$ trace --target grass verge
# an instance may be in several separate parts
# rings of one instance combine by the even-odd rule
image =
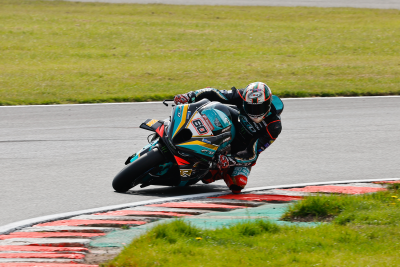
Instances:
[[[309,198],[296,204],[291,210],[292,214],[296,210],[306,210],[306,205],[311,206],[307,210],[315,210],[314,214],[334,214],[338,215],[332,223],[314,227],[279,226],[267,221],[253,221],[214,230],[202,230],[178,220],[171,223],[158,226],[145,235],[135,240],[123,250],[119,256],[102,266],[112,267],[149,266],[398,266],[398,252],[400,248],[400,202],[398,201],[399,191],[391,191],[359,196],[332,196],[329,200],[324,196],[318,196],[311,202]],[[325,211],[319,206],[330,206]],[[302,212],[306,217],[310,212]]]
[[[275,93],[281,97],[373,95],[399,94],[400,72],[398,41],[400,36],[399,10],[382,10],[341,8],[271,7],[185,6],[86,3],[52,1],[17,0],[0,0],[0,105],[139,101],[168,99],[175,94],[209,86],[228,90],[231,86],[242,87],[253,81],[266,81]]]
[[[320,195],[308,197],[301,201],[297,202],[290,206],[287,212],[283,215],[282,219],[290,221],[319,221],[332,220],[333,223],[345,225],[350,222],[358,224],[379,225],[386,225],[397,224],[400,220],[400,203],[399,199],[400,193],[396,185],[394,190],[378,192],[373,194],[351,195]],[[389,188],[393,188],[393,185],[388,185]]]

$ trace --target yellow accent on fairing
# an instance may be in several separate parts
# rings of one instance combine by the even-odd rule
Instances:
[[[146,125],[150,127],[159,121],[155,119],[154,119],[150,121],[146,124]]]
[[[215,150],[219,149],[218,148],[218,146],[211,144],[206,143],[201,141],[189,141],[191,142],[183,143],[182,143],[177,146],[182,145],[198,145],[208,148]]]
[[[172,137],[173,138],[176,134],[186,122],[187,111],[189,106],[188,104],[185,104],[183,108],[182,114],[182,118],[180,123],[178,127]]]

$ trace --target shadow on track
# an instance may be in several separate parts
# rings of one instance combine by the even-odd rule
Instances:
[[[120,194],[125,194],[136,195],[147,196],[170,197],[184,195],[190,195],[195,194],[215,192],[230,191],[225,185],[203,185],[194,185],[187,187],[163,187],[144,189],[137,188],[137,190],[132,189],[124,193],[117,193]]]

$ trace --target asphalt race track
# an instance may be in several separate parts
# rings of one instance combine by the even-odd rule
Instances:
[[[400,1],[396,0],[353,0],[349,1],[343,0],[272,0],[217,0],[219,1],[211,0],[68,0],[66,1],[81,2],[93,2],[116,3],[129,3],[148,4],[152,3],[163,4],[188,5],[214,5],[247,6],[304,6],[327,7],[344,7],[367,8],[392,9],[400,9]]]
[[[116,173],[121,169],[126,158],[146,144],[147,131],[137,128],[147,118],[163,119],[169,116],[169,109],[158,103],[135,104],[72,105],[0,107],[0,225],[40,216],[177,195],[226,190],[223,182],[207,185],[197,185],[187,188],[150,187],[127,194],[119,194],[112,191],[111,182]],[[337,180],[388,178],[400,177],[400,166],[399,137],[400,97],[375,97],[369,98],[340,98],[286,99],[283,117],[283,132],[276,142],[262,154],[250,177],[248,187]],[[355,0],[351,1],[337,0],[217,0],[79,0],[84,2],[137,3],[191,4],[208,5],[310,6],[331,7],[387,8],[400,9],[400,0]]]
[[[116,173],[123,168],[125,159],[147,143],[146,138],[150,132],[138,128],[141,122],[148,118],[162,119],[169,116],[171,110],[160,103],[131,103],[127,104],[72,105],[0,107],[0,168],[1,172],[0,187],[0,225],[40,216],[177,195],[226,190],[224,183],[220,182],[210,185],[198,185],[188,188],[150,187],[125,194],[114,193],[111,182]],[[388,178],[400,177],[399,167],[400,97],[373,97],[371,98],[338,98],[284,99],[285,109],[282,115],[283,131],[277,141],[262,154],[250,177],[248,187],[337,180]]]

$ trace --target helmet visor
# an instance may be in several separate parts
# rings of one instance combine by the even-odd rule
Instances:
[[[246,102],[243,102],[243,107],[247,114],[251,117],[260,117],[266,114],[270,110],[270,106],[268,102],[266,102],[259,104],[250,104]]]

